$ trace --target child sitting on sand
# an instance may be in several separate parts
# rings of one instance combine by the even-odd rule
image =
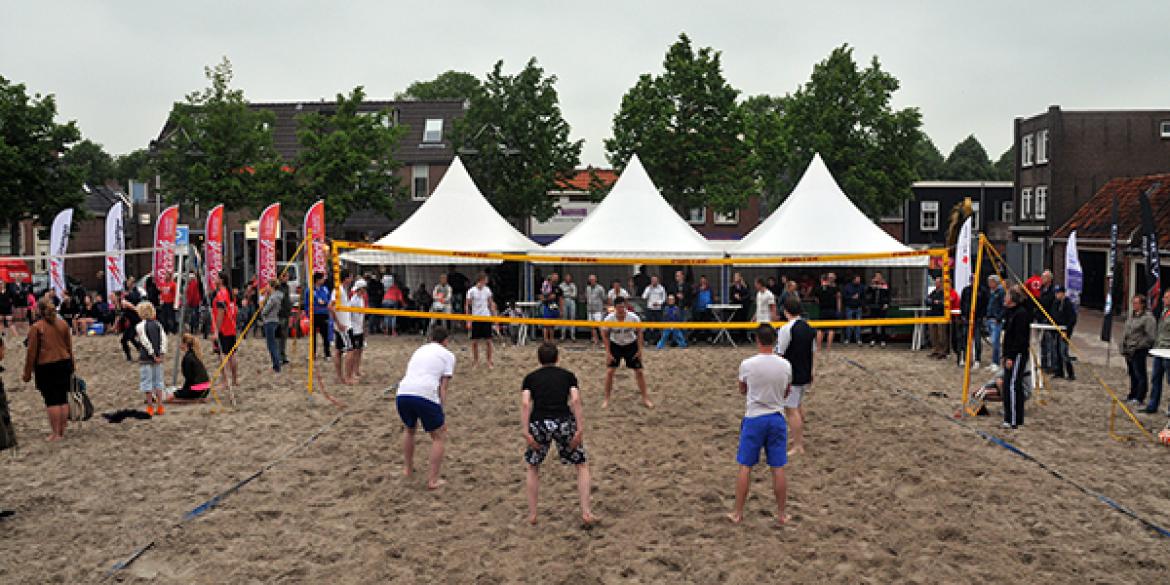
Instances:
[[[139,361],[140,365],[140,391],[146,395],[146,413],[153,415],[164,415],[163,401],[165,388],[163,378],[163,357],[166,352],[166,334],[157,318],[154,306],[148,300],[137,304],[137,312],[142,320],[135,328],[137,341],[140,347]]]
[[[181,365],[181,370],[184,377],[183,387],[175,392],[174,397],[175,401],[201,401],[207,398],[210,388],[209,376],[202,361],[201,352],[198,340],[189,333],[184,333],[181,338],[180,350],[184,353]]]
[[[657,344],[657,349],[662,349],[671,343],[672,337],[679,348],[687,348],[685,337],[680,329],[665,329]],[[675,304],[675,295],[668,295],[666,299],[666,305],[663,310],[663,321],[670,322],[683,322],[683,315],[681,309]]]
[[[577,379],[573,373],[557,366],[558,350],[555,344],[546,341],[538,349],[537,355],[541,367],[526,376],[522,385],[522,431],[528,447],[523,457],[528,465],[526,487],[529,509],[528,523],[536,525],[539,484],[539,469],[553,442],[557,443],[559,457],[562,463],[576,465],[582,523],[588,527],[597,521],[591,512],[590,499],[590,475],[583,443],[583,423],[582,406]]]

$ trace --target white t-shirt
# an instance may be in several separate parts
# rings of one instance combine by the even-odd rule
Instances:
[[[364,313],[347,313],[352,333],[360,335],[364,333]],[[354,294],[349,297],[347,305],[352,308],[365,308],[365,303],[362,297],[358,294]]]
[[[623,288],[616,293],[612,288],[608,290],[607,295],[608,301],[612,304],[619,295],[624,298],[629,299],[629,295],[627,291]]]
[[[758,291],[756,295],[756,320],[758,323],[771,322],[771,306],[775,305],[775,298],[772,292],[765,288],[763,291]]]
[[[774,354],[758,354],[744,360],[739,367],[739,381],[747,383],[746,406],[745,417],[753,417],[776,413],[783,413],[785,393],[792,381],[792,369],[790,363],[782,357]]]
[[[483,287],[474,286],[467,291],[466,297],[471,307],[473,315],[482,316],[491,316],[491,305],[492,293],[489,287],[485,286]]]
[[[337,310],[334,326],[335,329],[342,332],[348,331],[351,327],[351,313]],[[333,291],[331,300],[339,307],[344,306],[349,306],[349,295],[346,294],[343,288],[338,288]]]
[[[430,342],[415,350],[408,363],[406,372],[399,384],[396,396],[418,396],[436,403],[441,403],[438,390],[443,377],[453,376],[456,360],[455,355],[440,343]]]
[[[665,303],[666,295],[665,288],[660,284],[647,286],[642,295],[647,302],[647,308],[653,310],[661,310]]]
[[[610,344],[627,345],[635,343],[637,339],[637,334],[635,330],[631,328],[607,328]],[[627,312],[624,320],[619,321],[615,313],[608,314],[603,321],[607,322],[626,322],[635,323],[640,322],[640,318],[634,312]]]

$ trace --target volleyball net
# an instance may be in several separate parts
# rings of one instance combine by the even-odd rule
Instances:
[[[553,268],[575,266],[618,267],[651,266],[692,270],[704,267],[720,270],[724,276],[729,269],[769,269],[775,274],[781,270],[857,271],[894,268],[916,270],[922,275],[931,264],[942,267],[941,273],[945,308],[942,315],[927,315],[920,305],[926,289],[919,279],[913,288],[922,285],[921,294],[914,294],[916,314],[909,316],[872,317],[857,319],[807,319],[810,325],[817,328],[878,327],[949,324],[951,320],[951,288],[948,250],[939,248],[898,252],[806,256],[644,257],[631,256],[527,254],[484,252],[381,245],[362,242],[334,240],[331,245],[331,279],[336,289],[341,287],[341,273],[343,265],[402,267],[418,264],[431,266],[464,265],[488,266],[516,262],[525,275],[532,275],[534,266]],[[337,307],[338,311],[441,321],[480,322],[548,327],[707,330],[748,330],[758,327],[756,320],[715,320],[614,322],[567,318],[548,318],[532,314],[539,303],[538,284],[531,278],[518,278],[521,292],[513,302],[527,311],[522,315],[474,315],[434,310],[430,307],[403,308]],[[783,324],[783,308],[777,299],[777,313],[780,319],[772,324]],[[641,296],[631,294],[630,302],[641,302]],[[742,307],[747,310],[756,303],[749,299]],[[754,299],[755,292],[749,283],[749,298]],[[496,299],[498,309],[503,309],[503,301]],[[522,292],[526,289],[532,292],[531,298]]]

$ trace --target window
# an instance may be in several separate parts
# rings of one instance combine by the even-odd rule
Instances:
[[[920,205],[920,231],[937,231],[939,226],[939,203],[936,201],[922,201]]]
[[[690,224],[703,225],[706,223],[706,207],[697,207],[688,209],[687,219]]]
[[[1165,139],[1166,138],[1170,138],[1170,120],[1160,122],[1160,137]]]
[[[1031,219],[1032,211],[1032,188],[1024,188],[1021,192],[1021,208],[1020,215],[1021,219],[1026,220]]]
[[[736,210],[728,214],[718,213],[714,213],[714,223],[717,225],[738,225],[739,221],[739,210]]]
[[[972,204],[973,215],[972,213],[973,222],[972,223],[973,229],[977,231],[981,229],[980,212],[980,204],[978,201],[974,201]]]
[[[426,119],[423,137],[423,143],[438,143],[442,141],[442,135],[443,121],[440,117],[439,119]]]
[[[1036,164],[1046,164],[1048,161],[1049,137],[1049,130],[1045,129],[1037,133],[1036,156]]]
[[[429,165],[425,164],[417,164],[412,166],[412,199],[418,201],[426,200],[429,195]]]
[[[1024,167],[1030,167],[1033,163],[1033,156],[1034,134],[1028,134],[1022,137],[1021,143],[1022,161],[1021,165]]]
[[[1034,212],[1033,215],[1035,219],[1040,220],[1046,219],[1047,196],[1048,188],[1047,186],[1037,186],[1035,190]]]
[[[1001,205],[1000,221],[1008,223],[1013,223],[1015,218],[1014,207],[1014,201],[1003,201]]]

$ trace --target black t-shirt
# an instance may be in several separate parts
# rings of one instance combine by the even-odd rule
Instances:
[[[545,366],[528,374],[524,379],[522,389],[530,391],[533,403],[533,409],[529,420],[536,420],[566,418],[573,415],[569,407],[570,388],[579,387],[575,374],[557,366]]]
[[[817,287],[814,293],[818,300],[820,308],[837,310],[837,299],[839,292],[838,286],[833,285],[823,285]]]
[[[814,347],[816,339],[816,331],[803,319],[798,319],[791,326],[791,338],[787,347],[783,354],[784,358],[790,362],[792,369],[792,377],[791,384],[796,385],[806,385],[812,382]]]

